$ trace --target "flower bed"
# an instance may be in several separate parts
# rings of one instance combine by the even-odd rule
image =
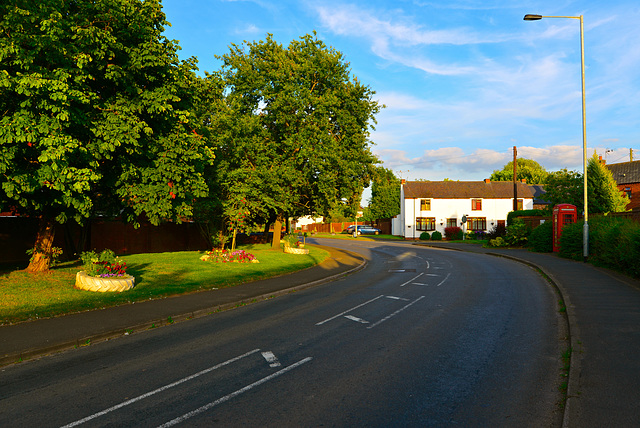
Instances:
[[[98,254],[94,251],[84,252],[81,255],[84,269],[76,274],[76,278],[75,287],[83,290],[101,292],[120,292],[128,290],[134,287],[135,283],[135,278],[125,273],[127,268],[126,262],[115,256],[113,251],[107,249]]]
[[[227,263],[231,262],[240,263],[259,263],[259,262],[254,255],[250,253],[243,250],[236,250],[232,251],[224,249],[223,250],[216,249],[206,252],[200,259],[204,261],[209,261],[219,263]]]

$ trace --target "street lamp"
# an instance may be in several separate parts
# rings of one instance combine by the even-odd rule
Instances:
[[[587,184],[587,152],[586,125],[585,81],[584,47],[583,15],[577,16],[547,16],[528,14],[524,16],[524,21],[535,21],[544,18],[559,18],[578,19],[580,22],[581,59],[581,71],[582,93],[582,123],[583,145],[583,160],[584,214],[583,241],[583,256],[585,261],[589,254],[589,248],[588,250],[589,240],[588,211]]]

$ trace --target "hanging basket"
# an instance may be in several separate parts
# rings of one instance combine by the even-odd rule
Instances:
[[[75,287],[82,290],[98,292],[120,292],[128,290],[134,287],[135,283],[135,278],[130,275],[126,275],[118,277],[93,277],[88,275],[83,271],[79,271],[76,276],[76,280]]]

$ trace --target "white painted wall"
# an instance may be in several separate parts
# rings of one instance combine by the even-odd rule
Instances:
[[[472,210],[471,199],[439,199],[431,198],[431,209],[427,211],[420,211],[420,199],[405,199],[402,191],[402,199],[400,219],[401,224],[394,228],[393,233],[411,239],[418,238],[422,232],[415,229],[415,218],[420,217],[436,217],[436,230],[444,235],[448,218],[457,218],[457,226],[461,227],[461,219],[464,214],[470,217],[486,217],[487,231],[491,230],[498,220],[506,221],[508,213],[513,210],[513,199],[482,199],[482,210]],[[523,199],[523,209],[533,209],[533,199]]]

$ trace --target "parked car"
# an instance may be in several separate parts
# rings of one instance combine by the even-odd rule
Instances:
[[[376,235],[380,234],[381,230],[372,226],[362,225],[357,225],[358,235],[365,234],[371,234]],[[355,230],[355,227],[356,226],[352,225],[347,228],[347,233],[349,234],[353,234]]]

